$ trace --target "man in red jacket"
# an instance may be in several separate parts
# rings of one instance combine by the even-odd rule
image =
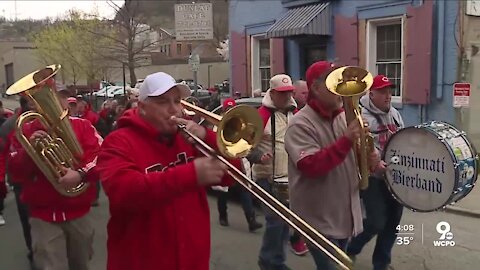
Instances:
[[[29,206],[34,261],[39,269],[74,269],[83,270],[89,269],[88,264],[93,254],[93,239],[94,231],[88,214],[96,193],[94,181],[98,180],[98,174],[95,166],[98,153],[102,139],[97,133],[94,127],[87,120],[76,118],[70,118],[70,122],[84,153],[77,168],[65,168],[65,175],[58,179],[59,183],[65,190],[76,186],[81,182],[91,182],[86,191],[76,197],[67,197],[60,194],[41,172],[23,147],[18,147],[18,143],[12,142],[10,158],[8,162],[9,170],[13,180],[22,185],[21,200]],[[33,121],[24,125],[23,130],[24,135],[32,142],[38,138],[47,135],[39,121]],[[64,109],[68,107],[67,100],[69,93],[64,86],[54,84],[53,80],[49,80],[47,84],[57,91],[58,96]]]
[[[219,185],[224,179],[226,166],[215,158],[201,157],[199,153],[179,131],[178,124],[185,124],[187,129],[212,147],[216,145],[214,132],[206,129],[192,121],[181,118],[183,110],[180,100],[190,94],[190,89],[185,85],[177,84],[172,76],[159,71],[146,77],[140,89],[138,107],[126,112],[118,121],[118,129],[107,136],[100,152],[98,162],[103,188],[109,199],[110,207],[110,218],[108,226],[108,251],[107,270],[178,270],[182,269],[195,270],[209,270],[210,246],[210,218],[205,186]]]

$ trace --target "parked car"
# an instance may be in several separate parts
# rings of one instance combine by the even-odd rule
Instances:
[[[239,105],[248,105],[253,107],[258,108],[261,106],[262,102],[262,97],[256,97],[254,98],[243,98],[235,100],[236,104]],[[210,111],[218,115],[220,115],[223,113],[223,109],[222,105],[221,105]],[[212,126],[204,119],[203,119],[198,123],[201,125],[208,126]],[[223,104],[223,101],[220,103]]]
[[[123,86],[108,86],[105,88],[103,88],[98,91],[93,93],[94,96],[103,97],[107,96],[108,97],[113,97],[114,95],[113,93],[121,90],[122,92],[123,90]]]

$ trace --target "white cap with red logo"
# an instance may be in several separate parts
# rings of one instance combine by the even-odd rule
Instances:
[[[270,79],[270,89],[277,91],[292,91],[295,89],[291,80],[290,76],[283,74],[279,74],[274,76]]]

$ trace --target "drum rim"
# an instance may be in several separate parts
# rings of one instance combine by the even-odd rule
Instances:
[[[475,175],[474,180],[472,184],[472,188],[465,194],[454,201],[453,200],[454,195],[456,195],[455,191],[459,189],[459,181],[456,181],[453,189],[450,195],[443,205],[432,209],[418,209],[413,207],[409,205],[403,200],[399,198],[398,194],[394,191],[389,182],[386,173],[384,179],[385,183],[391,194],[400,204],[409,209],[415,212],[432,212],[437,211],[444,208],[448,205],[455,203],[464,198],[472,191],[476,181],[478,177],[478,161],[475,170]],[[447,125],[450,128],[452,128],[460,132],[460,136],[466,141],[471,150],[475,150],[475,154],[473,156],[478,158],[478,153],[469,140],[465,133],[451,124],[447,122],[441,121],[430,121],[418,125],[406,127],[401,129],[393,134],[386,142],[382,152],[382,160],[385,160],[386,150],[393,139],[395,137],[402,132],[406,130],[415,129],[421,129],[421,128],[434,123],[439,123]],[[453,152],[449,144],[444,140],[438,140],[444,145],[445,145],[453,160],[454,164],[458,164],[459,160]],[[438,138],[438,133],[434,132],[434,130],[429,128],[423,128],[425,130],[434,135]],[[454,171],[455,179],[459,179],[459,172],[454,166]]]

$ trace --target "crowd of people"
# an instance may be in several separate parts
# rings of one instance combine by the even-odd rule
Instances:
[[[297,256],[310,252],[318,270],[335,269],[335,263],[314,245],[306,241],[271,209],[262,204],[265,226],[258,220],[251,194],[240,187],[233,188],[235,181],[226,172],[228,167],[217,159],[203,156],[179,127],[198,137],[214,149],[218,149],[214,127],[204,127],[187,117],[180,101],[191,95],[190,89],[165,73],[157,72],[146,77],[137,96],[132,97],[124,107],[114,100],[106,100],[98,112],[94,112],[87,99],[73,95],[62,85],[47,79],[46,84],[55,90],[62,107],[70,112],[70,123],[83,151],[77,166],[64,169],[56,184],[49,181],[15,137],[15,120],[22,112],[38,110],[34,101],[21,95],[19,108],[13,114],[0,109],[1,182],[8,171],[8,181],[13,185],[30,260],[40,269],[87,269],[93,254],[94,232],[90,218],[91,207],[98,205],[99,190],[103,189],[109,201],[110,217],[107,228],[107,270],[159,269],[209,269],[210,249],[210,216],[206,188],[220,190],[217,202],[220,226],[229,226],[227,211],[228,195],[232,189],[238,189],[249,231],[253,233],[265,227],[257,263],[262,270],[288,270],[286,251],[288,245]],[[330,92],[325,85],[326,78],[336,67],[331,63],[322,60],[309,67],[305,75],[306,80],[293,82],[287,74],[277,74],[270,79],[270,88],[263,95],[256,90],[255,96],[262,96],[262,105],[257,110],[263,122],[263,140],[243,159],[228,159],[266,191],[278,199],[353,259],[374,236],[378,235],[372,262],[374,270],[389,270],[396,227],[401,220],[402,208],[389,194],[384,182],[385,163],[379,159],[386,139],[404,125],[400,115],[390,104],[393,84],[383,75],[376,76],[369,92],[361,99],[364,115],[375,138],[375,148],[369,155],[371,176],[369,189],[361,192],[353,148],[357,139],[368,130],[355,121],[347,123],[341,97]],[[46,136],[48,131],[37,120],[23,126],[23,132],[32,143]],[[55,188],[72,189],[82,183],[88,187],[78,196],[63,196]],[[236,106],[236,98],[228,98],[221,103],[224,111]],[[288,198],[281,197],[276,191],[280,184],[288,184]],[[1,190],[0,186],[0,225],[6,223],[1,214],[6,190]],[[362,211],[361,200],[366,207]]]

